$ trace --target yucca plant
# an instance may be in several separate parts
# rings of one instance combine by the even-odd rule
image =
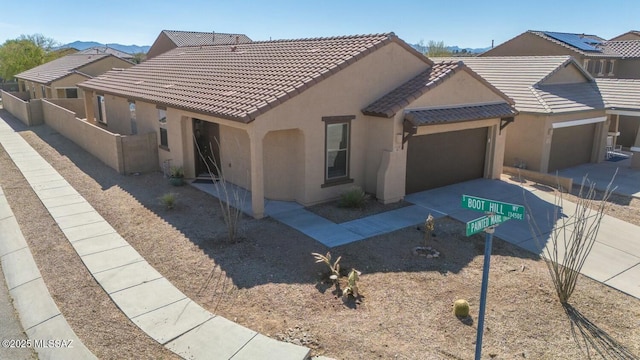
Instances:
[[[350,208],[355,208],[362,209],[365,205],[369,197],[359,186],[354,186],[342,194],[338,205],[341,207]]]
[[[435,222],[433,217],[430,213],[427,218],[425,220],[425,247],[429,246],[428,245],[429,238],[431,237],[433,232],[435,228]]]
[[[329,279],[336,281],[340,274],[340,268],[339,261],[341,260],[341,256],[336,259],[334,263],[331,262],[331,256],[330,252],[326,252],[328,254],[324,255],[317,253],[311,253],[314,257],[316,259],[316,263],[325,263],[329,267],[330,273]]]

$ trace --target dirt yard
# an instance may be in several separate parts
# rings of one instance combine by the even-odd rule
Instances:
[[[411,248],[423,244],[423,233],[411,227],[330,250],[334,257],[341,256],[343,269],[355,268],[362,272],[359,285],[363,297],[355,301],[336,296],[321,264],[315,264],[311,252],[327,253],[328,248],[272,219],[255,220],[246,217],[242,221],[242,239],[235,243],[226,242],[224,225],[217,200],[191,187],[171,187],[161,173],[132,176],[119,175],[45,125],[20,132],[23,137],[68,180],[145,259],[188,296],[211,311],[274,338],[308,346],[314,354],[340,359],[473,359],[483,258],[484,236],[464,237],[463,224],[447,218],[436,220],[435,236],[430,244],[442,253],[437,260],[412,255]],[[570,304],[574,307],[566,311],[557,301],[545,264],[533,255],[496,239],[493,250],[484,335],[483,359],[585,359],[589,357],[613,359],[638,359],[640,349],[640,301],[582,276]],[[100,358],[173,358],[172,354],[151,340],[125,318],[93,280],[69,245],[60,239],[61,233],[2,149],[0,153],[1,181],[49,288],[61,310],[85,344]],[[634,216],[626,220],[640,225],[640,207],[636,200],[622,199],[612,206],[611,215]],[[462,321],[452,315],[452,303],[461,297],[471,304],[471,320]],[[169,191],[177,194],[177,206],[170,211],[163,207],[157,198]],[[360,217],[336,206],[330,211],[339,219]]]

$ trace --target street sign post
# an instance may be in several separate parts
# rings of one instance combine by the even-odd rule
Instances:
[[[501,223],[510,219],[523,220],[525,215],[524,206],[496,201],[467,195],[462,195],[462,207],[466,209],[485,212],[485,216],[470,221],[466,223],[466,235],[469,236],[484,231],[486,233],[483,271],[477,332],[475,355],[475,360],[481,360],[482,342],[486,302],[489,275],[491,248],[492,250],[492,237],[496,226]]]
[[[525,212],[524,206],[496,201],[467,195],[462,195],[462,208],[491,213],[497,215],[505,216],[514,219],[523,220]]]

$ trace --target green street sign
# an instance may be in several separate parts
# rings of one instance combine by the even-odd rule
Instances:
[[[462,208],[491,213],[497,215],[499,215],[513,219],[524,220],[525,210],[524,206],[496,201],[467,195],[462,195]]]
[[[488,215],[473,220],[466,223],[466,236],[470,236],[483,231],[487,228],[492,226],[497,225],[510,219],[511,218],[500,215]]]

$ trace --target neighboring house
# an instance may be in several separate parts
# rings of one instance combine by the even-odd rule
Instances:
[[[640,31],[637,31],[633,30],[617,36],[613,38],[609,39],[609,41],[631,40],[640,40]]]
[[[462,59],[467,66],[512,98],[519,113],[513,125],[509,127],[506,141],[504,161],[505,165],[524,168],[545,173],[585,163],[601,161],[605,156],[605,152],[609,121],[606,115],[604,102],[593,77],[589,74],[570,56],[518,57],[479,57]]]
[[[398,201],[408,193],[475,178],[499,178],[502,171],[505,128],[516,113],[509,98],[458,61],[436,65],[392,33],[384,34],[257,42],[244,44],[177,48],[129,69],[110,72],[81,84],[86,94],[85,101],[88,121],[98,118],[109,131],[123,134],[157,132],[159,145],[158,165],[183,166],[186,177],[193,178],[206,173],[206,164],[199,152],[216,161],[229,181],[250,190],[253,215],[258,218],[264,215],[265,199],[295,201],[307,205],[334,199],[354,185],[374,194],[383,203]]]
[[[81,82],[104,73],[114,68],[127,68],[134,65],[130,62],[122,59],[110,54],[70,54],[18,74],[15,77],[18,81],[20,92],[28,92],[31,99],[52,98],[83,98],[82,91],[78,89],[77,84]]]
[[[640,79],[596,79],[597,84],[607,106],[607,113],[610,119],[609,135],[613,137],[612,145],[618,144],[631,150],[634,154],[634,162],[636,167],[640,167]]]
[[[97,46],[88,48],[77,52],[77,54],[110,54],[126,60],[132,62],[134,59],[134,55],[126,52],[115,49],[106,45],[104,46]]]
[[[569,55],[574,57],[593,77],[640,78],[640,40],[632,39],[631,34],[620,37],[629,40],[621,40],[609,41],[594,35],[530,30],[487,51],[479,56],[483,57],[506,56],[546,56]]]
[[[209,32],[178,31],[172,30],[163,30],[156,39],[150,48],[146,55],[147,60],[178,47],[214,45],[229,45],[247,43],[253,41],[244,34],[236,34]]]

